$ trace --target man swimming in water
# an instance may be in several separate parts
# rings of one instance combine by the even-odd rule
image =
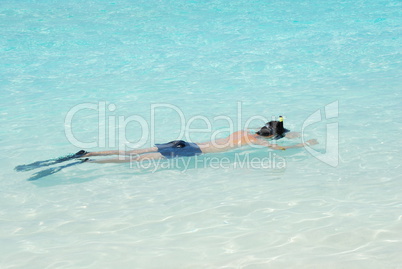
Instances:
[[[249,145],[258,145],[277,150],[285,150],[291,148],[299,148],[308,145],[314,145],[319,143],[314,138],[305,142],[289,146],[279,146],[268,141],[271,140],[277,140],[284,137],[291,138],[301,137],[299,133],[291,132],[283,127],[283,117],[280,116],[278,121],[271,121],[266,124],[256,132],[249,130],[243,130],[232,133],[228,137],[201,143],[192,143],[181,140],[177,140],[162,144],[157,144],[153,147],[144,149],[139,149],[128,151],[116,151],[88,152],[81,150],[75,154],[71,154],[57,158],[16,166],[15,170],[19,172],[24,172],[70,161],[74,161],[67,164],[43,170],[32,175],[28,180],[33,181],[55,173],[65,168],[80,164],[85,162],[98,163],[116,163],[157,159],[168,159],[178,157],[185,157],[196,156],[202,154],[223,152]],[[118,158],[96,160],[90,159],[87,157],[100,156],[108,156],[110,155],[119,155]]]
[[[116,163],[154,159],[158,159],[180,157],[188,157],[202,154],[223,152],[249,145],[261,145],[276,150],[285,150],[291,148],[299,148],[307,145],[314,145],[319,143],[315,139],[309,140],[304,143],[288,146],[279,146],[266,140],[268,139],[277,140],[284,137],[291,138],[295,138],[301,136],[297,133],[291,132],[283,127],[283,118],[281,115],[278,121],[271,121],[254,133],[249,130],[243,130],[232,133],[228,137],[201,143],[192,143],[181,140],[177,140],[162,144],[156,144],[155,147],[125,151],[119,151],[85,152],[80,157],[84,158],[97,156],[120,155],[117,158],[98,160],[85,159],[85,161],[96,163]]]

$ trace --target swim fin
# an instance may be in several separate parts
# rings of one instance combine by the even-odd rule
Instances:
[[[19,165],[14,168],[17,172],[21,172],[28,171],[42,167],[48,166],[60,163],[78,158],[79,158],[83,156],[89,152],[83,151],[85,150],[81,150],[76,153],[72,154],[71,154],[57,158],[41,161],[39,161],[24,165]]]
[[[56,173],[65,168],[73,166],[79,164],[83,163],[89,160],[90,159],[86,158],[78,161],[52,168],[49,168],[38,172],[34,174],[29,178],[26,180],[31,181],[37,180],[39,179]]]

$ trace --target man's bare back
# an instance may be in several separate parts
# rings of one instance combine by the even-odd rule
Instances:
[[[273,149],[280,150],[285,150],[289,148],[294,148],[304,146],[304,144],[299,144],[291,146],[282,147],[271,143],[257,134],[256,133],[252,133],[248,130],[240,130],[229,135],[228,137],[210,141],[201,143],[196,143],[200,148],[203,153],[212,153],[223,152],[231,150],[237,148],[245,146],[258,145],[265,146]],[[300,134],[296,132],[290,132],[284,136],[290,139],[300,137]],[[314,139],[305,142],[310,145],[318,144],[318,142]],[[271,138],[270,136],[266,138]]]
[[[236,148],[248,145],[258,144],[258,135],[252,134],[246,130],[240,130],[229,135],[228,137],[210,141],[201,143],[196,143],[200,148],[203,153],[212,153],[228,151]]]

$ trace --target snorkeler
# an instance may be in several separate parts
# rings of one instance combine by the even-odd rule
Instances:
[[[192,143],[181,140],[177,140],[162,144],[156,144],[155,147],[125,151],[115,151],[89,152],[83,155],[84,158],[97,156],[120,155],[116,158],[99,160],[85,160],[94,163],[115,163],[146,160],[153,159],[168,159],[176,157],[188,157],[202,154],[223,152],[233,150],[233,149],[249,145],[261,145],[276,150],[285,150],[291,148],[299,148],[307,145],[314,145],[319,143],[314,139],[299,144],[288,146],[279,146],[270,142],[266,139],[277,140],[284,137],[291,138],[300,137],[300,134],[285,129],[283,125],[283,118],[281,115],[278,121],[271,121],[266,124],[256,132],[252,132],[249,130],[243,130],[232,133],[228,137],[201,143]]]
[[[111,151],[89,152],[82,150],[76,153],[54,159],[44,161],[40,161],[25,165],[16,166],[15,170],[20,172],[25,171],[29,171],[38,168],[73,160],[75,161],[66,165],[48,169],[37,173],[28,180],[35,180],[40,178],[57,172],[64,168],[85,162],[96,163],[117,163],[155,159],[168,159],[178,157],[189,157],[209,153],[226,152],[241,147],[249,145],[259,145],[276,150],[284,150],[292,148],[299,148],[308,145],[313,145],[318,144],[317,139],[312,139],[305,142],[289,146],[279,146],[268,141],[271,140],[277,140],[284,137],[291,138],[301,137],[299,133],[291,132],[283,127],[283,118],[281,115],[277,121],[270,121],[257,131],[243,130],[232,133],[228,137],[201,143],[192,143],[181,140],[177,140],[162,144],[155,144],[155,147],[125,151],[121,151],[115,150]],[[108,156],[111,155],[117,155],[120,157],[115,158],[96,160],[90,159],[87,157],[102,156]]]

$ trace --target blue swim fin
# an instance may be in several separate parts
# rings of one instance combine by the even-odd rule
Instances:
[[[37,180],[39,179],[56,173],[65,168],[73,166],[79,164],[83,163],[89,160],[90,159],[86,158],[78,161],[52,168],[49,168],[38,172],[34,174],[29,178],[26,180],[31,181]]]
[[[71,154],[57,158],[41,161],[34,162],[29,164],[21,165],[16,166],[14,169],[18,172],[23,172],[33,170],[39,168],[48,166],[60,163],[78,158],[82,157],[83,156],[89,152],[83,151],[85,150],[81,150],[76,153],[72,154]]]

